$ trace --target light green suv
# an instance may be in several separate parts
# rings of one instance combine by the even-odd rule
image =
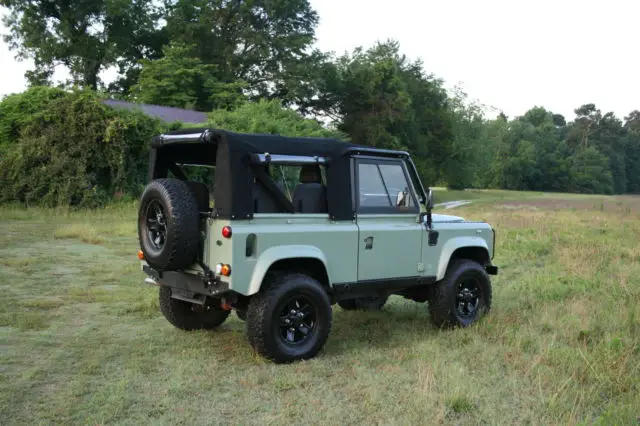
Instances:
[[[249,342],[259,354],[277,363],[313,358],[327,341],[332,322],[332,305],[348,310],[381,310],[390,295],[399,295],[418,302],[428,302],[433,322],[439,327],[466,326],[479,320],[491,308],[491,276],[499,270],[492,263],[495,235],[491,226],[483,222],[470,222],[454,216],[432,214],[432,193],[423,187],[411,157],[405,152],[376,149],[330,139],[284,137],[277,135],[238,134],[214,129],[187,129],[156,136],[151,145],[148,184],[141,197],[138,224],[140,248],[138,253],[147,283],[159,286],[160,309],[171,324],[183,330],[212,329],[222,324],[233,309],[246,323]]]

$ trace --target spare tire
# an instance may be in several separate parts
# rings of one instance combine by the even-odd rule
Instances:
[[[147,185],[141,197],[138,218],[138,233],[140,246],[146,261],[150,266],[159,271],[176,270],[188,267],[194,263],[198,254],[200,231],[199,209],[196,198],[186,182],[176,179],[167,178],[154,180]]]

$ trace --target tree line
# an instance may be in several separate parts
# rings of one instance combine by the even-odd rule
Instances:
[[[376,147],[411,151],[426,183],[457,188],[492,188],[599,193],[640,193],[640,112],[634,110],[622,120],[590,103],[578,107],[571,121],[542,107],[534,107],[522,116],[489,118],[481,105],[470,101],[461,90],[445,91],[442,80],[426,71],[423,62],[405,57],[397,41],[387,40],[340,55],[313,48],[319,17],[307,0],[92,0],[74,3],[68,0],[0,0],[8,11],[4,22],[10,32],[4,37],[20,58],[33,58],[36,68],[26,74],[32,91],[0,102],[0,161],[18,168],[17,158],[24,160],[32,139],[41,130],[40,140],[64,129],[51,129],[55,109],[46,119],[41,113],[52,105],[50,97],[60,97],[62,103],[71,102],[101,124],[95,130],[103,133],[89,143],[100,143],[113,137],[111,125],[117,115],[120,128],[145,137],[147,131],[159,131],[158,123],[142,125],[143,117],[124,118],[127,113],[116,113],[97,107],[93,95],[211,112],[211,119],[231,130],[246,129],[264,133],[277,128],[279,133],[302,135],[305,131],[325,134]],[[124,188],[133,194],[139,186],[139,177],[96,186],[97,172],[87,172],[86,187],[104,188],[105,194]],[[72,97],[41,87],[50,85],[57,66],[66,67],[71,77],[57,89],[81,88]],[[123,135],[119,143],[137,146],[128,151],[123,147],[112,156],[144,155],[144,147]],[[101,71],[116,68],[118,78],[108,83],[101,81]],[[60,117],[58,126],[73,125],[80,118]],[[24,199],[24,188],[2,199]],[[20,167],[33,167],[49,160],[41,159],[30,165],[21,163]],[[131,159],[121,159],[113,163],[114,170]],[[257,114],[261,121],[242,114]]]

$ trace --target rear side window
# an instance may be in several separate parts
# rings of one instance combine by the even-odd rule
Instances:
[[[386,161],[360,160],[357,164],[358,210],[362,213],[414,213],[419,211],[415,198],[402,163],[398,161]]]

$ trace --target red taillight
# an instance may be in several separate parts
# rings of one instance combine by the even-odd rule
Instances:
[[[138,250],[137,255],[138,259],[140,260],[144,260],[144,254],[142,250]]]
[[[219,263],[218,265],[217,263],[215,270],[216,274],[222,275],[225,276],[230,276],[231,274],[231,269],[230,265],[226,264]]]
[[[226,264],[221,267],[221,275],[226,276],[230,276],[231,272],[231,270],[230,265],[229,265]]]
[[[230,226],[224,226],[222,229],[222,236],[225,238],[231,238],[232,234],[232,230]]]

